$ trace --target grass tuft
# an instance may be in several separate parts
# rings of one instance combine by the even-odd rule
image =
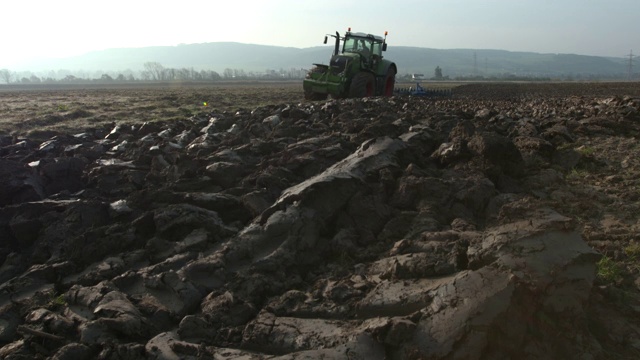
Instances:
[[[619,282],[622,278],[623,272],[621,265],[616,262],[608,256],[603,256],[597,263],[597,276],[603,281],[607,283]]]

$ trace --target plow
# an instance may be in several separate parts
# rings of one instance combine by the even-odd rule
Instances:
[[[401,96],[406,96],[429,97],[448,97],[452,95],[452,89],[436,89],[424,88],[418,81],[415,86],[405,87],[396,87],[394,90],[394,95]]]

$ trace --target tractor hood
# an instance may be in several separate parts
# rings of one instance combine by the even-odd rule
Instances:
[[[332,56],[330,63],[330,67],[333,74],[343,73],[349,64],[350,64],[354,61],[360,61],[360,54],[354,53],[344,53]]]

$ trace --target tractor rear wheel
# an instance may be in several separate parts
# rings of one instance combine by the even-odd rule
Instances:
[[[390,68],[387,73],[384,84],[384,90],[383,95],[386,96],[393,96],[394,89],[395,85],[395,77],[396,73],[395,69],[391,68]]]
[[[375,92],[375,78],[373,74],[366,72],[360,72],[353,76],[349,90],[349,98],[354,98],[367,97],[374,96]]]

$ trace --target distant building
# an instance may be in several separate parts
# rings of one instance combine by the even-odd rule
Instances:
[[[424,74],[412,74],[412,79],[415,80],[422,80],[424,78]]]

